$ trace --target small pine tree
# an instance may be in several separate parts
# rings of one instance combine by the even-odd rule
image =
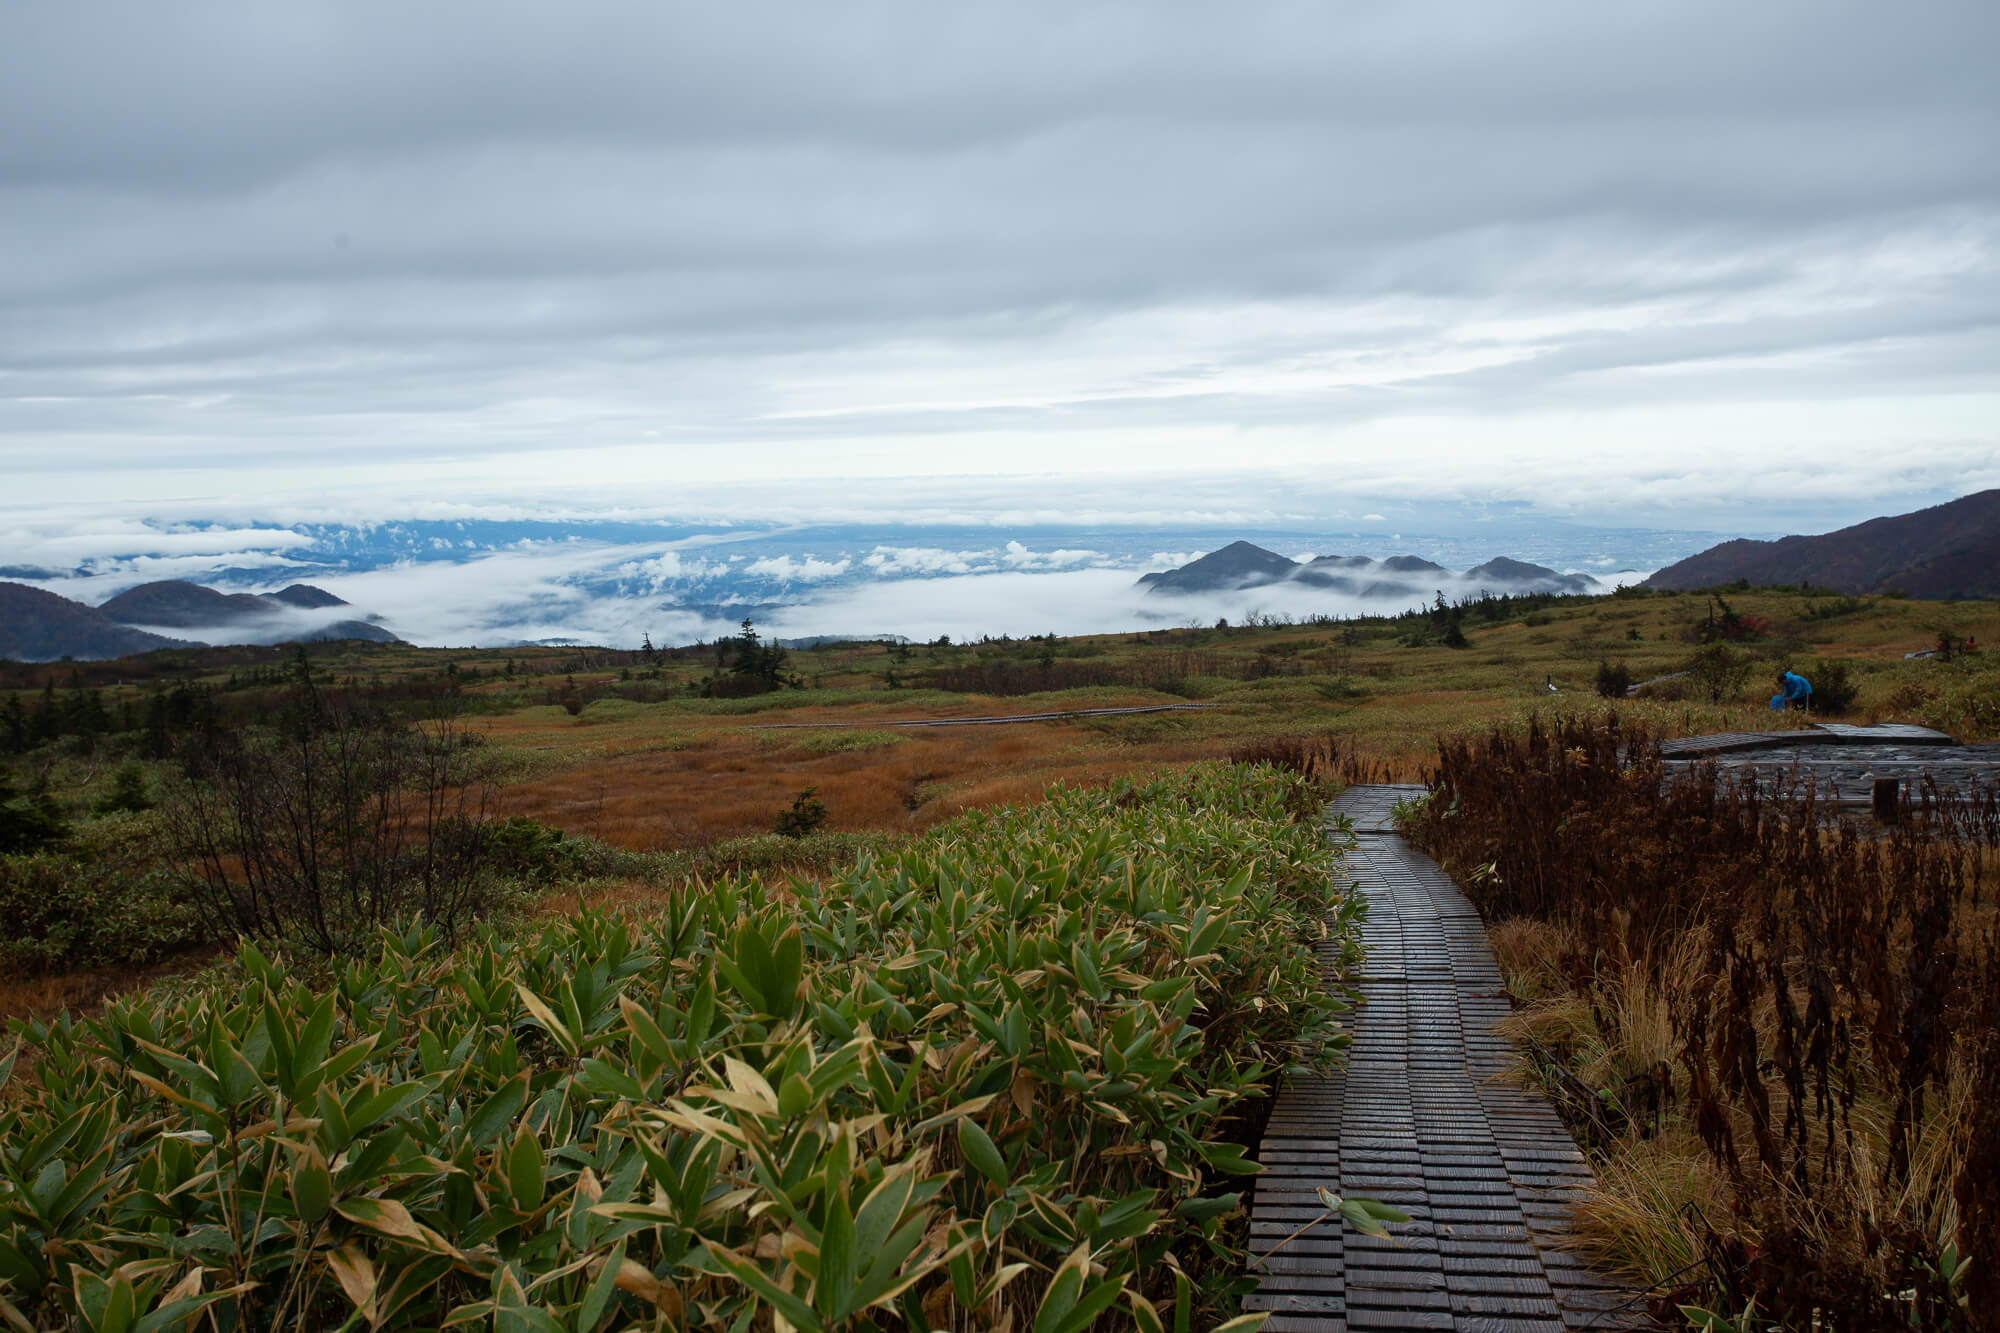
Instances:
[[[1596,674],[1595,687],[1597,695],[1606,698],[1620,698],[1625,697],[1632,682],[1629,666],[1624,661],[1614,665],[1607,660],[1601,660]]]
[[[800,838],[818,829],[827,817],[826,806],[816,797],[816,787],[808,786],[796,794],[790,808],[780,812],[774,824],[774,832],[785,837]]]
[[[114,772],[111,789],[96,801],[96,809],[101,813],[124,812],[137,812],[152,808],[155,803],[148,789],[144,767],[135,761],[127,761]]]
[[[68,834],[68,824],[60,809],[44,789],[17,795],[9,773],[0,768],[0,853],[29,852],[61,841]]]
[[[10,753],[23,754],[30,746],[30,729],[28,717],[18,695],[9,695],[4,711],[5,744]]]

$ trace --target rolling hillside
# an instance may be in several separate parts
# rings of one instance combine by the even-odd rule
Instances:
[[[1852,594],[1900,591],[1914,598],[1945,600],[2000,598],[2000,490],[1988,490],[1909,514],[1878,518],[1819,536],[1790,536],[1774,541],[1740,539],[1723,543],[1657,571],[1643,586],[1678,591],[1718,586],[1742,580],[1757,586],[1813,585]]]

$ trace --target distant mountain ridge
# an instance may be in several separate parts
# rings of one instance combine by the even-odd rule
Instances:
[[[1593,591],[1598,584],[1588,575],[1570,574],[1506,557],[1495,558],[1459,575],[1431,561],[1406,554],[1379,560],[1361,556],[1324,555],[1303,563],[1239,540],[1177,568],[1143,575],[1137,583],[1151,594],[1192,595],[1249,590],[1291,584],[1377,599],[1427,593],[1438,578],[1492,593],[1554,592],[1579,593]]]
[[[169,648],[193,647],[201,643],[255,643],[356,638],[376,642],[401,642],[391,632],[362,619],[316,620],[311,613],[349,605],[340,598],[310,585],[294,584],[274,594],[228,594],[184,580],[169,580],[140,585],[120,593],[96,608],[22,583],[0,582],[0,656],[19,661],[98,660]],[[186,638],[153,632],[162,628],[192,631]]]
[[[1671,590],[1688,590],[1744,581],[1754,585],[1810,584],[1850,594],[1898,591],[1919,599],[2000,599],[2000,489],[1990,489],[1912,513],[1878,518],[1818,536],[1789,536],[1773,541],[1739,539],[1722,543],[1655,572],[1642,586]]]
[[[41,589],[13,582],[0,582],[0,656],[17,661],[51,661],[69,657],[85,660],[109,659],[166,648],[193,647],[193,643],[133,629],[108,617],[100,610]]]

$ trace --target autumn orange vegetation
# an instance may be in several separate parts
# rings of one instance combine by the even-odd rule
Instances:
[[[765,832],[798,790],[812,785],[827,808],[830,829],[896,832],[921,830],[966,809],[1035,800],[1056,780],[1089,785],[1222,752],[1229,742],[1172,740],[1132,745],[1109,744],[1079,723],[1042,722],[1012,725],[909,729],[893,733],[895,742],[856,750],[817,753],[808,740],[837,733],[712,729],[679,750],[633,747],[508,786],[498,796],[499,809],[634,850],[659,850],[699,845],[729,837]]]

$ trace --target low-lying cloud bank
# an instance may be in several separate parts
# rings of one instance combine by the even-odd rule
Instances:
[[[1477,595],[1481,589],[1459,575],[1437,575],[1433,592],[1366,598],[1297,584],[1169,598],[1149,595],[1136,585],[1132,568],[1096,568],[1049,572],[998,571],[850,583],[783,603],[736,603],[696,608],[649,598],[606,595],[522,558],[501,556],[454,566],[386,570],[323,581],[330,592],[383,612],[384,623],[414,643],[461,646],[557,640],[635,647],[645,636],[660,645],[733,634],[744,617],[753,619],[762,633],[789,638],[829,635],[899,635],[918,640],[1008,635],[1105,633],[1271,616],[1305,617],[1396,613],[1427,602],[1438,592],[1453,600]],[[1641,572],[1592,582],[1601,591],[1645,577]]]
[[[1460,571],[1504,554],[1568,573],[1584,570],[1603,589],[1711,544],[1712,534],[1562,527],[1539,521],[1455,521],[1450,516],[1427,532],[1316,525],[1222,530],[1129,527],[988,529],[598,521],[571,523],[542,519],[408,520],[336,525],[256,523],[188,527],[138,524],[85,542],[23,541],[0,557],[0,575],[94,606],[141,583],[177,577],[228,592],[268,593],[296,582],[323,589],[349,604],[244,623],[143,626],[175,638],[214,642],[270,642],[365,620],[413,644],[461,646],[567,641],[629,646],[680,643],[730,634],[748,617],[766,634],[935,637],[1110,632],[1267,615],[1301,617],[1402,611],[1442,593],[1453,600],[1478,594],[1474,581],[1441,570],[1404,571],[1396,588],[1372,577],[1334,588],[1304,580],[1240,591],[1167,594],[1140,586],[1140,575],[1181,566],[1240,537],[1286,557],[1419,555]]]

